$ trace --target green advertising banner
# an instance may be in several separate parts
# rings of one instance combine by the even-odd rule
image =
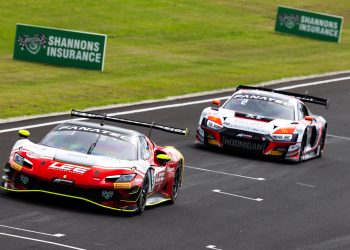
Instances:
[[[282,6],[278,6],[277,13],[275,28],[275,31],[280,32],[287,33],[309,37],[321,40],[336,42],[340,42],[343,21],[343,17],[314,12],[298,9]]]
[[[84,68],[85,69],[91,69],[103,71],[107,37],[106,35],[76,31],[67,30],[45,27],[22,24],[16,24],[16,34],[13,58],[22,60],[46,63],[64,66]]]

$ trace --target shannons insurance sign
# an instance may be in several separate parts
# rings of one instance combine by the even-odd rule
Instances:
[[[340,42],[343,21],[343,17],[320,13],[303,10],[282,6],[278,6],[276,21],[275,26],[275,31],[310,37],[321,40],[336,42]]]
[[[17,24],[16,29],[16,34],[13,58],[22,60],[46,63],[64,66],[98,70],[103,71],[107,36],[102,34],[75,31],[60,29],[22,24]]]

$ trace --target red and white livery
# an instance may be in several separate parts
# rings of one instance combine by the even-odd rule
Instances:
[[[235,93],[220,107],[220,100],[213,100],[212,107],[205,108],[200,116],[195,143],[205,145],[215,146],[265,155],[272,156],[291,161],[298,162],[317,157],[321,157],[326,143],[327,127],[327,121],[321,116],[312,114],[310,110],[305,106],[304,102],[308,102],[323,105],[328,107],[328,100],[321,98],[259,87],[245,86],[238,86]]]
[[[179,134],[187,134],[188,130],[124,119],[91,113],[72,110],[72,115],[92,119],[98,119],[102,123],[85,122],[70,120],[59,125],[52,130],[37,144],[28,140],[29,132],[25,130],[20,131],[21,139],[16,142],[4,167],[1,187],[7,191],[20,192],[39,192],[84,200],[103,207],[123,211],[141,213],[146,207],[166,201],[175,202],[182,182],[184,170],[184,159],[181,153],[173,147],[162,147],[157,145],[148,137],[138,132],[104,124],[104,121],[113,121],[153,128]]]

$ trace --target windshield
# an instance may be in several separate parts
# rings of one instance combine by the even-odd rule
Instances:
[[[135,140],[129,141],[130,137],[120,136],[119,138],[107,135],[102,134],[83,131],[59,130],[54,130],[47,135],[39,144],[50,147],[55,148],[71,151],[94,155],[109,157],[124,160],[137,160],[137,144]]]
[[[286,103],[281,104],[271,101],[253,99],[235,98],[231,98],[223,107],[223,108],[239,112],[258,115],[260,116],[278,119],[294,120],[294,112],[292,104]]]

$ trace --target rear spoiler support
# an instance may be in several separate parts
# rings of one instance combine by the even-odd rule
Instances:
[[[71,116],[82,117],[90,119],[100,120],[101,121],[101,125],[103,125],[103,121],[111,121],[116,122],[133,125],[137,125],[143,127],[147,127],[151,129],[155,129],[165,131],[171,133],[183,135],[188,136],[189,132],[188,128],[183,129],[181,128],[176,128],[163,125],[155,124],[154,122],[150,123],[140,121],[136,121],[127,119],[120,118],[109,116],[106,114],[100,115],[102,114],[97,114],[89,112],[85,112],[72,109],[71,112]]]
[[[328,110],[329,104],[329,100],[327,99],[317,97],[308,95],[307,91],[305,94],[306,95],[301,94],[293,93],[285,91],[276,90],[263,87],[241,85],[240,85],[236,87],[236,91],[243,89],[256,90],[260,90],[264,91],[277,93],[295,97],[300,100],[304,102],[307,102],[325,106]]]

